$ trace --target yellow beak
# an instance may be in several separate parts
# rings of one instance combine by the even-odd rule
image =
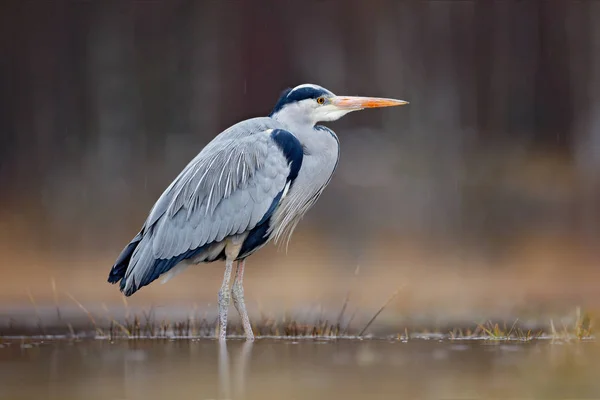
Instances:
[[[395,106],[399,106],[409,104],[407,101],[401,100],[383,98],[350,96],[336,96],[331,100],[332,104],[341,109],[354,110],[358,110],[366,108],[377,108]]]

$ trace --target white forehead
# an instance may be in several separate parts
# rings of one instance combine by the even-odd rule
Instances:
[[[308,83],[304,83],[306,84],[302,84],[295,87],[288,93],[288,97],[293,93],[299,90],[304,89],[311,89],[317,91],[322,91],[328,94],[329,94],[333,95],[333,93],[329,90],[319,85]]]
[[[309,88],[316,89],[325,90],[324,88],[318,85],[314,84],[306,83],[307,84],[302,84],[297,86],[292,89],[292,92],[299,89],[305,88]]]

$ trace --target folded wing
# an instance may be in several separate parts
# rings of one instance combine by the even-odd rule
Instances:
[[[109,276],[109,282],[115,283],[121,280],[121,289],[127,296],[150,283],[185,259],[194,258],[209,261],[222,258],[222,254],[214,254],[216,248],[226,237],[247,232],[267,221],[282,199],[283,190],[297,176],[303,157],[301,144],[291,133],[280,129],[270,129],[239,137],[217,137],[187,166],[157,201],[141,231],[120,255]]]

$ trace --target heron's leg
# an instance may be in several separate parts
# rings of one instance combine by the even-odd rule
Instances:
[[[246,308],[244,299],[243,278],[244,271],[245,265],[245,259],[238,261],[237,267],[236,274],[233,285],[232,294],[234,305],[238,312],[242,321],[243,327],[246,337],[246,339],[250,341],[254,340],[252,329]]]
[[[230,302],[231,293],[230,286],[230,282],[233,264],[233,260],[227,257],[223,282],[218,294],[219,322],[220,326],[219,335],[219,340],[225,340],[226,336],[228,309]]]

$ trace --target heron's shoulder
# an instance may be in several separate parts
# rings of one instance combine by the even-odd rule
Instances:
[[[289,131],[285,125],[278,121],[269,117],[258,117],[242,121],[232,126],[221,133],[204,149],[202,156],[206,156],[225,150],[230,151],[235,147],[242,148],[248,146],[259,146],[267,141],[273,142],[285,156],[290,163],[293,159],[297,165],[303,154],[303,146],[299,140],[293,133]]]
[[[246,124],[247,131],[251,130],[251,134],[235,137],[235,140],[225,139],[223,142],[223,147],[237,147],[239,151],[245,152],[252,151],[256,156],[264,158],[272,157],[272,151],[276,148],[282,153],[291,169],[290,174],[292,181],[296,178],[304,156],[304,147],[298,138],[283,125],[278,121],[268,118],[256,118],[252,120],[242,121]]]
[[[238,122],[225,130],[218,135],[215,139],[224,139],[239,138],[252,135],[270,130],[281,129],[285,129],[284,125],[278,121],[269,117],[257,117]]]

